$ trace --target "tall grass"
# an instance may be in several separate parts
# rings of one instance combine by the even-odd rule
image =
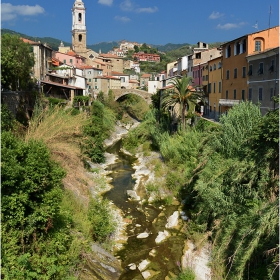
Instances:
[[[31,139],[41,140],[46,144],[50,151],[53,159],[59,163],[66,171],[67,174],[63,181],[65,186],[75,191],[79,195],[88,196],[88,189],[85,184],[76,182],[77,178],[79,178],[79,182],[86,182],[89,180],[85,174],[80,150],[80,144],[84,137],[82,131],[83,126],[88,123],[88,118],[86,114],[82,112],[73,115],[72,109],[68,110],[58,107],[49,107],[43,108],[39,105],[36,106],[27,133],[25,137],[25,141],[29,141]]]

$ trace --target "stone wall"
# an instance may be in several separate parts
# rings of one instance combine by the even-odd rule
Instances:
[[[19,110],[28,115],[26,116],[30,116],[32,111],[33,111],[36,99],[36,95],[32,92],[24,92],[6,91],[2,91],[1,94],[1,103],[7,105],[8,109],[12,112],[15,117],[19,111]]]

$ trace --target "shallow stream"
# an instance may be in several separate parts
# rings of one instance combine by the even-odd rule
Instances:
[[[107,149],[107,153],[117,154],[117,161],[106,168],[112,172],[110,174],[112,189],[103,195],[112,202],[122,211],[124,219],[129,222],[126,228],[127,241],[120,250],[114,254],[122,261],[123,271],[119,279],[121,280],[144,279],[160,280],[169,279],[180,273],[180,261],[183,253],[184,241],[185,237],[180,229],[166,229],[167,218],[173,214],[178,209],[178,205],[164,206],[155,206],[148,204],[132,201],[128,201],[126,191],[133,190],[135,180],[131,177],[135,170],[131,166],[136,159],[125,154],[120,151],[121,145],[121,140],[113,146]],[[166,230],[170,233],[168,238],[159,243],[154,242],[159,232],[163,232]],[[144,232],[149,234],[148,238],[138,239],[137,235]],[[144,189],[140,187],[137,193],[142,199],[145,194]],[[135,269],[131,270],[130,264],[135,264]]]

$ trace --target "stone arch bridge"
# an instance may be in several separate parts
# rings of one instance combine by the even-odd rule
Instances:
[[[128,94],[134,94],[139,96],[143,99],[150,105],[152,103],[151,96],[153,94],[148,93],[147,91],[136,89],[114,89],[112,90],[115,97],[115,101],[116,101],[123,96],[127,95]]]

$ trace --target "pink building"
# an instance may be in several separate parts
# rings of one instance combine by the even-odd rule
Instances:
[[[86,61],[86,58],[77,54],[73,51],[69,51],[68,53],[55,52],[55,58],[62,62],[64,64],[65,64],[77,67],[85,65]]]
[[[198,64],[198,65],[193,66],[193,77],[192,81],[194,86],[201,86],[202,84],[202,65]]]

